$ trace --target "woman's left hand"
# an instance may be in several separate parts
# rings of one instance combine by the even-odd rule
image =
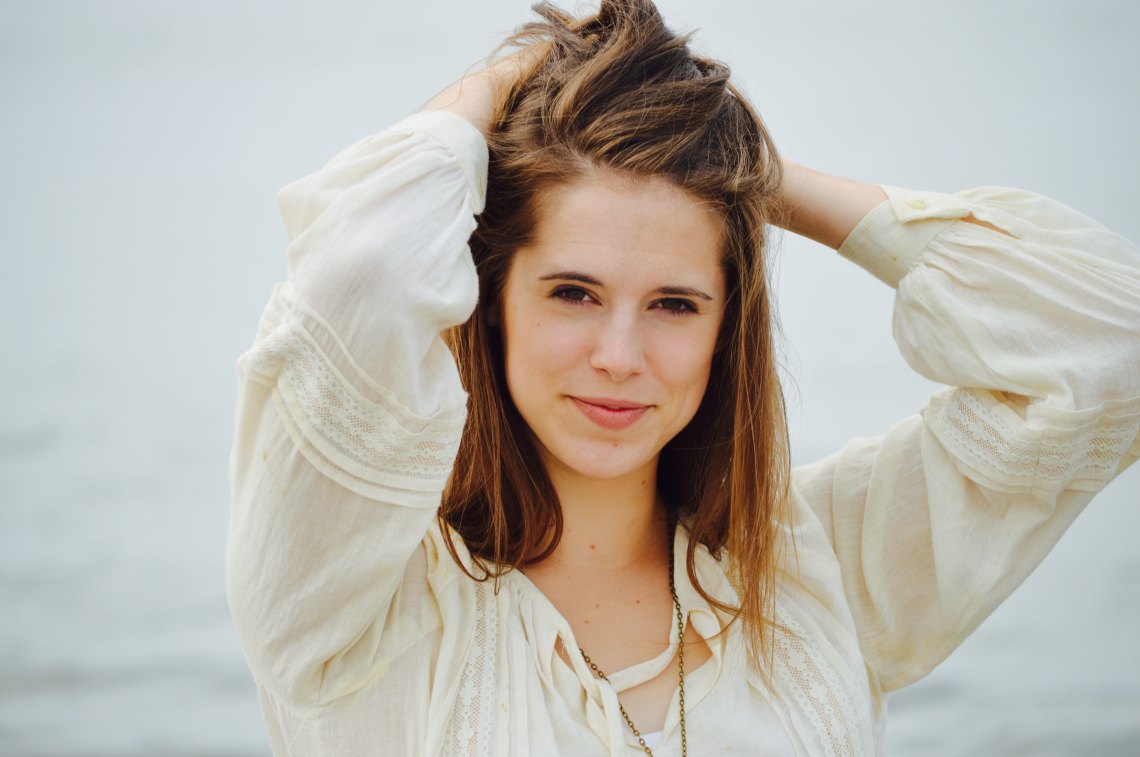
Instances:
[[[885,199],[886,195],[879,186],[822,173],[782,157],[783,171],[782,191],[784,196],[784,214],[773,221],[781,227],[835,249],[839,248],[848,235],[866,214]]]

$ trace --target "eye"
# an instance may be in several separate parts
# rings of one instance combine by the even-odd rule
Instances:
[[[699,312],[696,306],[689,300],[677,298],[670,298],[654,302],[654,307],[665,311],[673,315],[683,315],[694,314]]]
[[[561,299],[571,304],[577,305],[586,303],[595,300],[586,290],[579,287],[571,286],[564,286],[556,288],[551,294],[552,297]]]

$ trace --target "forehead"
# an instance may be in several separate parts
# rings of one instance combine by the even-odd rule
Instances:
[[[549,265],[568,270],[589,267],[601,278],[640,281],[674,276],[696,277],[707,287],[720,278],[723,220],[713,207],[662,178],[631,179],[606,171],[596,171],[585,177],[549,189],[539,194],[533,243],[519,252],[515,262],[529,267]]]

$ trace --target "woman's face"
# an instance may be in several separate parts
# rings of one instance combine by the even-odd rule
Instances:
[[[515,252],[502,294],[501,322],[510,395],[537,442],[538,451],[551,474],[568,473],[599,479],[653,474],[660,449],[692,419],[704,395],[725,302],[725,286],[721,263],[721,216],[663,179],[632,181],[604,171],[584,179],[552,189],[543,196],[533,244]]]

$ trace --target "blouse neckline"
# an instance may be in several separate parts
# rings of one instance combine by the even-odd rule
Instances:
[[[674,579],[682,613],[708,646],[712,657],[695,670],[686,671],[686,712],[690,711],[712,691],[722,672],[726,634],[720,634],[721,619],[708,602],[694,588],[688,578],[686,556],[689,540],[689,530],[683,521],[674,534]],[[534,654],[548,666],[566,667],[566,660],[557,653],[555,646],[559,637],[567,649],[577,649],[577,643],[569,623],[544,593],[521,570],[511,570],[505,576],[519,594],[531,603],[536,614],[554,633],[535,634]],[[677,650],[679,639],[676,622],[670,622],[669,646],[656,656],[607,675],[616,694],[655,678],[670,663]],[[702,585],[714,596],[720,597],[731,588],[720,566],[703,545],[698,545],[695,555],[695,568]],[[577,677],[587,695],[601,707],[599,681],[579,655],[568,655],[571,670]],[[678,697],[675,691],[661,734],[665,735],[678,725]],[[725,597],[726,601],[736,601],[735,592]]]

